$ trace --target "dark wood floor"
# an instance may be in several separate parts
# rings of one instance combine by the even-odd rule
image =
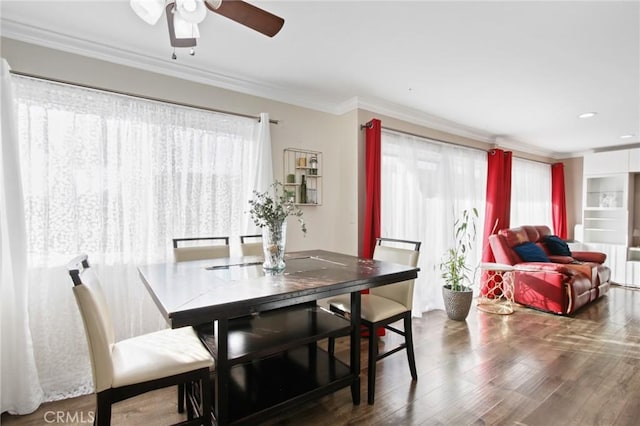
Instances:
[[[607,296],[571,317],[561,317],[521,308],[508,317],[479,312],[474,308],[466,322],[449,321],[443,311],[433,311],[414,321],[415,347],[419,380],[412,383],[405,355],[398,353],[379,362],[376,402],[373,406],[366,405],[366,371],[363,370],[362,390],[363,404],[353,407],[348,387],[316,402],[291,410],[285,415],[264,422],[269,425],[503,425],[640,425],[640,291],[614,287]],[[175,388],[170,388],[114,405],[113,425],[153,425],[177,422]],[[86,424],[93,408],[94,396],[85,397],[45,404],[33,414],[25,416],[2,416],[2,425],[40,425],[50,423],[53,413],[67,420],[66,424]],[[340,355],[346,357],[347,342],[343,340],[336,345]],[[384,337],[381,345],[392,345],[392,337]],[[363,362],[366,366],[366,343],[363,347]]]

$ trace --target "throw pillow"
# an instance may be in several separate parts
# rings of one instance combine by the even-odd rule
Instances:
[[[550,254],[554,255],[563,256],[572,256],[571,252],[567,243],[556,235],[549,235],[544,238],[544,242]]]
[[[521,244],[514,247],[514,249],[521,259],[526,262],[551,262],[547,256],[541,248],[532,242],[526,242]]]

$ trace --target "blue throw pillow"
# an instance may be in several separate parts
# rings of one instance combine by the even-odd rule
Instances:
[[[556,235],[551,235],[544,238],[545,244],[548,250],[552,255],[563,256],[572,256],[572,254],[567,243]]]
[[[528,262],[551,262],[543,250],[533,242],[526,242],[514,247],[514,249],[523,261]]]

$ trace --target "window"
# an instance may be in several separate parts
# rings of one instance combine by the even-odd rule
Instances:
[[[414,312],[418,314],[427,310],[444,308],[441,293],[442,280],[439,265],[445,252],[453,243],[454,222],[465,209],[477,208],[480,214],[477,224],[478,235],[476,239],[478,246],[469,258],[469,267],[473,269],[480,260],[486,189],[486,179],[487,169],[486,152],[429,140],[382,129],[381,196],[381,218],[382,236],[387,237],[422,241],[424,249],[420,253],[419,266],[421,270],[414,291]]]
[[[237,235],[248,232],[249,221],[245,213],[254,186],[259,155],[258,120],[216,113],[100,91],[16,76],[14,80],[26,216],[29,262],[29,307],[33,338],[39,377],[47,400],[54,400],[91,392],[90,367],[82,326],[64,266],[75,254],[87,253],[99,272],[116,325],[116,338],[120,339],[167,327],[139,278],[136,269],[139,264],[172,260],[171,239],[175,237]]]
[[[526,225],[546,225],[553,229],[552,218],[551,191],[551,168],[549,164],[542,163],[513,157],[512,169],[511,209],[510,224],[511,227]]]
[[[108,263],[131,259],[137,261],[159,261],[170,258],[172,237],[212,235],[238,235],[245,232],[243,219],[253,187],[255,168],[257,120],[233,116],[26,78],[17,78],[18,119],[30,254],[36,264],[51,265],[81,251],[104,254]]]

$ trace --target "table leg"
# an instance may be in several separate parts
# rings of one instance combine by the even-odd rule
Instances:
[[[228,357],[228,319],[219,319],[217,323],[216,344],[218,356],[216,361],[215,400],[214,402],[217,422],[219,426],[229,424],[229,387],[230,373]]]
[[[361,328],[360,324],[361,312],[361,295],[359,291],[351,293],[351,316],[352,328],[350,338],[350,364],[351,374],[355,376],[351,386],[352,400],[354,405],[360,405],[360,344]]]

